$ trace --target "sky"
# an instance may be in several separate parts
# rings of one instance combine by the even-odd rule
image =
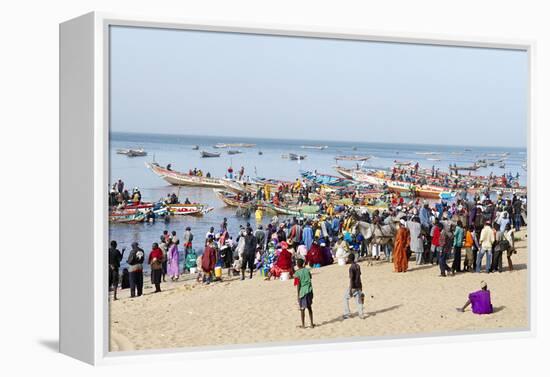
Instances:
[[[528,57],[525,51],[293,37],[126,27],[111,27],[111,131],[216,136],[237,136],[294,139],[483,146],[525,147],[527,143],[528,79]]]

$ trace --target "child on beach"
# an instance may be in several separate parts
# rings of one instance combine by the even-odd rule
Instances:
[[[348,259],[349,264],[350,262],[349,275],[349,286],[345,293],[344,298],[344,314],[343,319],[348,319],[350,315],[349,299],[355,296],[358,309],[359,318],[364,319],[364,314],[363,310],[364,306],[364,298],[365,296],[362,290],[361,272],[360,267],[355,261],[355,254],[349,254]]]
[[[314,328],[312,306],[313,294],[313,290],[311,280],[311,274],[309,270],[304,267],[305,261],[302,259],[298,259],[297,262],[298,269],[295,273],[294,285],[297,287],[297,298],[300,310],[301,318],[301,328],[305,328],[305,310],[308,310],[311,328]]]

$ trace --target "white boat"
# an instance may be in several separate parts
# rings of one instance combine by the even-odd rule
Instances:
[[[147,152],[142,148],[138,149],[130,149],[126,155],[129,157],[135,157],[146,156],[147,154]]]
[[[437,152],[415,152],[415,154],[420,155],[438,155],[441,153]]]
[[[210,152],[206,151],[201,151],[201,157],[203,158],[207,158],[220,157],[221,154],[219,153]]]
[[[255,145],[257,144],[241,143],[218,143],[212,147],[219,149],[228,148],[249,148],[257,146]]]
[[[328,146],[326,145],[302,145],[301,148],[304,149],[312,149],[323,150],[328,148]]]
[[[372,157],[370,156],[364,156],[354,155],[350,156],[342,155],[341,156],[337,156],[336,155],[335,160],[350,161],[366,161]]]
[[[201,187],[224,188],[225,186],[221,180],[217,178],[207,178],[209,177],[191,175],[175,171],[169,170],[160,166],[158,163],[146,163],[147,167],[160,177],[169,183],[175,185]]]

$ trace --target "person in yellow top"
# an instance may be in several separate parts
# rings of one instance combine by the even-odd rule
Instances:
[[[484,255],[487,254],[486,263],[486,272],[489,274],[492,260],[492,247],[495,240],[495,235],[490,225],[490,221],[486,221],[485,225],[481,232],[480,239],[481,248],[477,255],[476,268],[476,272],[480,273],[481,267],[481,263]]]
[[[335,216],[334,215],[334,207],[331,202],[331,204],[329,204],[326,211],[328,216],[331,217]]]
[[[264,197],[266,201],[269,201],[271,197],[270,192],[270,186],[267,184],[265,184],[264,187]]]
[[[301,183],[299,179],[297,178],[294,185],[294,191],[297,192],[299,191],[301,187]]]
[[[473,254],[474,236],[475,229],[473,225],[470,225],[469,229],[467,230],[465,234],[463,246],[465,250],[464,268],[462,269],[465,271],[471,270],[474,266]]]

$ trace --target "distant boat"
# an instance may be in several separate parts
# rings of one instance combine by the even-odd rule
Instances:
[[[192,148],[192,150],[199,150],[199,145],[194,145]]]
[[[213,147],[218,149],[223,148],[250,148],[256,146],[256,144],[240,143],[219,143],[213,146]]]
[[[258,155],[263,155],[263,152],[262,151],[258,151]]]
[[[469,152],[471,152],[473,150],[469,148],[465,148],[464,151]]]
[[[353,146],[355,147],[352,147],[352,150],[355,151],[357,150],[357,147]]]
[[[221,153],[216,153],[205,151],[201,151],[201,157],[204,158],[220,157]]]
[[[427,158],[427,160],[432,161],[441,161],[441,159],[437,158]]]
[[[412,161],[402,161],[394,160],[394,165],[399,166],[408,166],[412,165]]]
[[[351,155],[352,156],[340,155],[342,156],[337,156],[336,155],[335,160],[350,161],[366,161],[371,158],[371,156],[367,156]]]
[[[293,160],[303,160],[308,156],[304,155],[300,155],[293,153],[289,153],[288,155],[288,159]]]
[[[239,150],[229,150],[226,152],[230,155],[233,155],[243,153]]]
[[[118,154],[122,154],[127,156],[130,157],[146,156],[148,154],[147,153],[143,148],[139,148],[137,149],[117,149],[116,153]]]
[[[326,145],[302,145],[301,148],[306,149],[312,149],[323,150],[328,148],[328,146]]]
[[[415,152],[415,154],[420,155],[437,155],[441,153],[437,152]]]

